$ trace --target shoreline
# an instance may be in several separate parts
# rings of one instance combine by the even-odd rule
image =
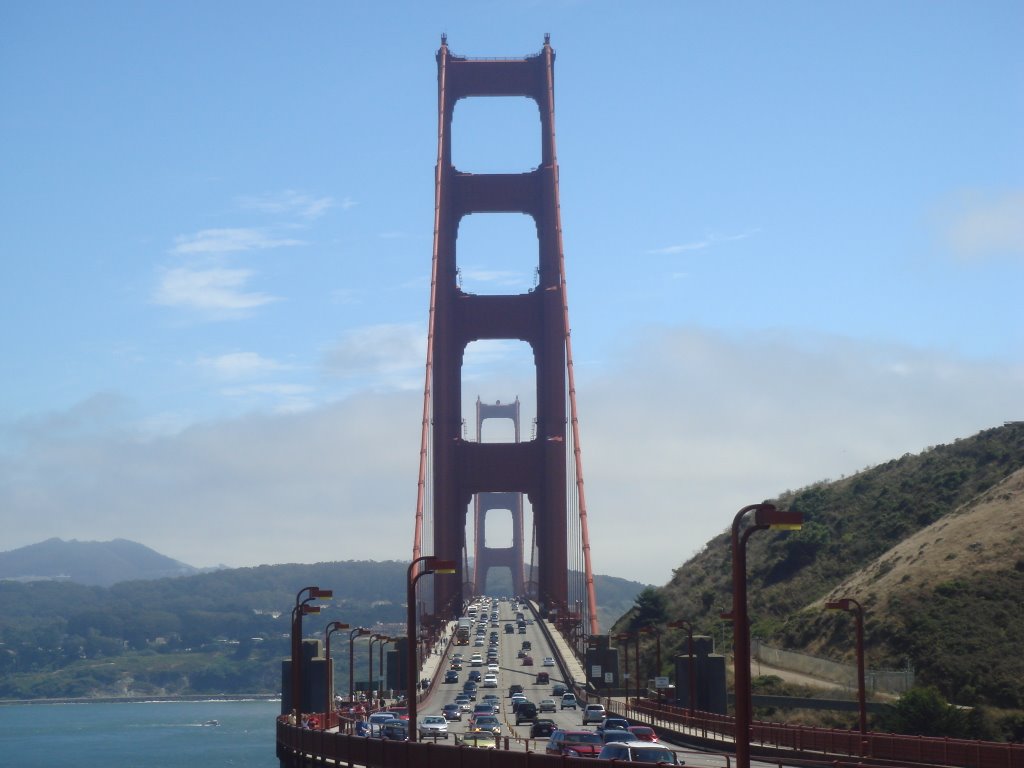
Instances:
[[[278,701],[282,698],[280,693],[239,693],[235,694],[199,694],[167,695],[163,696],[153,695],[94,697],[77,697],[46,698],[24,699],[0,699],[0,706],[21,705],[113,703],[158,703],[220,701]]]

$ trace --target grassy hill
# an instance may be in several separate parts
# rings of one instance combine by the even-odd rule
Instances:
[[[825,599],[856,597],[866,608],[865,641],[868,667],[899,668],[911,662],[920,684],[936,686],[948,699],[960,704],[985,704],[1006,708],[1024,708],[1024,609],[1021,602],[1024,583],[1024,424],[1014,423],[867,469],[853,476],[781,494],[774,504],[803,512],[805,523],[801,532],[759,532],[748,543],[749,608],[752,634],[783,647],[849,661],[852,653],[852,633],[845,616],[822,610]],[[615,632],[645,624],[658,617],[690,619],[700,632],[732,642],[718,614],[732,609],[729,535],[725,531],[675,571],[671,583],[649,593],[616,624]],[[663,637],[664,659],[682,644],[681,632]]]

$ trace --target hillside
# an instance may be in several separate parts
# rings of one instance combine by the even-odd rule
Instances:
[[[118,582],[143,579],[155,579],[196,574],[198,569],[163,555],[141,544],[123,539],[102,542],[69,540],[52,538],[39,543],[0,553],[0,579],[22,581],[57,580],[95,586],[110,586]]]
[[[1021,486],[1024,463],[1024,424],[1015,423],[867,469],[851,477],[780,495],[775,504],[803,512],[806,525],[800,532],[761,532],[751,537],[748,546],[749,603],[753,635],[784,647],[849,661],[853,642],[847,617],[822,610],[824,600],[839,596],[855,597],[866,605],[865,643],[869,667],[901,668],[909,661],[916,670],[919,683],[934,685],[956,703],[986,703],[1008,708],[1024,706],[1024,672],[1018,650],[1024,646],[1024,618],[1019,597],[1024,591],[1024,559]],[[727,531],[710,542],[700,553],[675,571],[673,579],[618,622],[616,630],[646,623],[653,613],[692,620],[698,630],[730,645],[730,631],[718,615],[731,609],[730,545]],[[682,638],[675,632],[662,640],[670,653],[680,646]]]

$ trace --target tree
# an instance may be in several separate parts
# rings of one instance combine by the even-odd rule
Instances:
[[[639,593],[635,601],[634,616],[631,627],[640,627],[666,623],[667,619],[667,602],[663,593],[653,587],[647,587]]]

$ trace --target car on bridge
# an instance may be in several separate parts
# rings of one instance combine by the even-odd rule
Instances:
[[[475,731],[479,730],[489,731],[496,736],[502,736],[502,726],[500,721],[496,715],[481,715],[476,718],[471,729]]]
[[[431,737],[436,739],[442,737],[447,740],[448,738],[448,722],[445,716],[437,715],[425,715],[418,723],[417,730],[420,738]]]
[[[600,704],[587,704],[583,710],[582,721],[583,725],[594,723],[600,724],[606,718],[606,712],[604,706]]]
[[[548,743],[545,748],[545,754],[586,757],[597,757],[603,746],[600,736],[593,731],[587,730],[570,730],[556,729],[552,734]]]
[[[408,723],[400,720],[391,720],[382,724],[381,731],[381,735],[385,740],[408,741]]]
[[[564,693],[561,697],[559,709],[562,710],[568,708],[577,709],[578,703],[574,694],[570,693]],[[603,715],[603,707],[602,709],[602,717]]]
[[[550,679],[549,672],[542,671],[537,673],[535,683],[541,685],[545,685],[549,683]]]
[[[632,725],[627,728],[628,731],[636,736],[638,740],[649,742],[658,742],[658,738],[656,732],[650,726]]]
[[[554,700],[550,698],[545,698],[540,701],[538,706],[539,712],[554,712],[558,709]]]
[[[612,714],[606,713],[605,717],[602,719],[597,728],[598,731],[613,730],[620,730],[625,731],[629,728],[630,724],[626,718]]]
[[[456,743],[475,748],[492,749],[497,749],[497,737],[492,732],[482,730],[480,731],[471,731],[464,734],[460,737],[456,735]]]
[[[553,658],[549,656],[543,659],[542,666],[549,667],[555,667],[555,662]]]
[[[596,731],[600,736],[603,743],[625,743],[639,741],[637,737],[625,730],[617,729],[609,729],[605,730],[600,730]]]
[[[444,705],[442,712],[443,715],[447,720],[462,721],[462,710],[458,703],[449,703]]]
[[[605,744],[598,755],[599,759],[662,765],[683,765],[674,752],[664,746],[639,742],[631,742],[627,743],[611,743]]]
[[[444,683],[450,684],[451,683],[459,683],[459,676],[457,671],[453,670],[448,670],[445,674]]]
[[[484,676],[482,684],[484,688],[497,688],[498,684],[497,675],[490,673]]]
[[[534,662],[532,656],[527,655],[522,658],[522,666],[533,666]]]
[[[512,684],[509,688],[509,697],[511,697],[518,693],[522,694],[524,690],[523,685],[519,684]]]
[[[530,738],[537,738],[550,737],[553,732],[556,728],[555,721],[545,718],[538,718],[532,723],[530,730]]]
[[[515,712],[516,719],[515,722],[517,726],[524,722],[531,722],[536,720],[538,712],[537,705],[529,701],[524,701],[516,707]]]

